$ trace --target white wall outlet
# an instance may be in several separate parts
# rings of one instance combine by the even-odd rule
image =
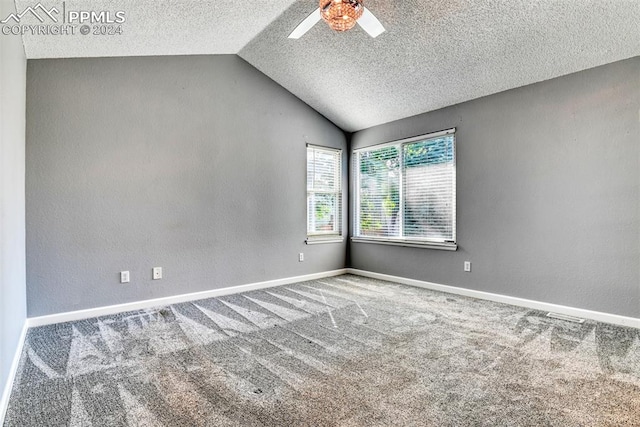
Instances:
[[[464,271],[467,272],[471,272],[471,262],[469,261],[465,261],[464,264]]]
[[[304,253],[299,253],[299,262],[303,262],[304,260]]]
[[[128,271],[121,271],[120,274],[120,283],[129,283],[130,281],[130,272]]]
[[[158,280],[162,279],[162,267],[154,267],[152,271],[152,279],[154,280]]]

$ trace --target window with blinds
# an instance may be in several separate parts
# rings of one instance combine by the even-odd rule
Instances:
[[[354,151],[356,195],[355,237],[365,239],[396,242],[455,244],[456,238],[456,177],[455,154],[455,129],[445,131],[393,143],[385,144]]]
[[[342,150],[308,145],[307,150],[307,231],[308,241],[317,240],[341,238],[341,207],[342,195],[341,174]]]

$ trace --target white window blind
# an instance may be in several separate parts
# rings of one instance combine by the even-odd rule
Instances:
[[[356,221],[354,229],[356,237],[386,241],[432,242],[439,243],[456,243],[456,196],[455,129],[404,141],[354,151],[356,186]]]
[[[334,149],[308,145],[307,150],[307,236],[311,239],[317,239],[337,237],[341,236],[341,209],[342,196],[341,173],[342,151]]]

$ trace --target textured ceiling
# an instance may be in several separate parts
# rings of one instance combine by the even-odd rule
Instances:
[[[347,131],[353,131],[487,95],[627,58],[640,55],[640,2],[636,0],[520,0],[486,1],[442,0],[367,0],[365,4],[380,20],[388,31],[373,40],[359,28],[341,34],[332,32],[322,21],[299,40],[287,40],[287,35],[316,5],[315,0],[297,2],[239,52],[242,57]]]
[[[274,0],[254,1],[255,7],[245,6],[243,2],[183,0],[16,0],[17,11],[21,11],[30,6],[35,6],[39,1],[48,8],[55,7],[62,12],[63,1],[66,11],[125,11],[126,22],[122,25],[123,35],[77,35],[70,36],[52,35],[48,36],[27,34],[23,36],[27,58],[103,57],[118,56],[176,55],[199,54],[235,54],[296,0]],[[28,17],[30,24],[38,24],[34,17]]]
[[[66,0],[66,10],[125,11],[127,20],[120,36],[59,36],[27,35],[23,36],[27,58],[212,54],[236,53],[345,130],[353,131],[619,60],[640,55],[640,2],[636,0],[402,0],[364,0],[367,6],[388,30],[374,40],[358,27],[346,33],[334,33],[321,21],[298,41],[286,37],[317,5],[317,0],[261,0],[243,2],[180,0]],[[37,2],[30,0],[15,0],[19,11]],[[62,0],[42,0],[43,5],[60,7]]]

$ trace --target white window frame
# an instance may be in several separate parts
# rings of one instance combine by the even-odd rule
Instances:
[[[456,180],[457,171],[456,164],[456,140],[455,138],[456,128],[451,128],[446,130],[417,136],[361,148],[353,150],[353,171],[352,176],[354,185],[353,210],[353,230],[354,236],[351,237],[351,241],[359,243],[370,243],[425,248],[447,250],[453,251],[457,250],[457,244],[456,215],[457,217],[456,189],[457,185]],[[453,155],[453,165],[454,169],[453,178],[453,192],[452,196],[453,210],[453,240],[438,240],[419,237],[384,237],[360,236],[360,187],[359,158],[358,153],[365,151],[370,151],[392,146],[398,147],[400,159],[400,169],[402,172],[402,148],[404,144],[437,138],[445,135],[453,135],[454,140]],[[400,209],[404,210],[403,196],[403,179],[401,175],[400,180]],[[400,216],[400,221],[404,222],[404,213],[402,210]],[[402,233],[403,224],[401,222],[400,227]]]
[[[330,147],[320,146],[311,144],[307,144],[307,166],[308,164],[308,156],[309,150],[324,151],[338,156],[336,174],[336,181],[337,187],[333,192],[309,190],[309,185],[307,181],[307,206],[306,210],[307,218],[307,235],[306,244],[340,243],[344,241],[343,230],[343,191],[342,174],[343,150]],[[337,202],[337,217],[335,221],[336,230],[310,233],[310,221],[312,217],[309,211],[309,195],[316,192],[321,193],[330,193],[335,195]]]

